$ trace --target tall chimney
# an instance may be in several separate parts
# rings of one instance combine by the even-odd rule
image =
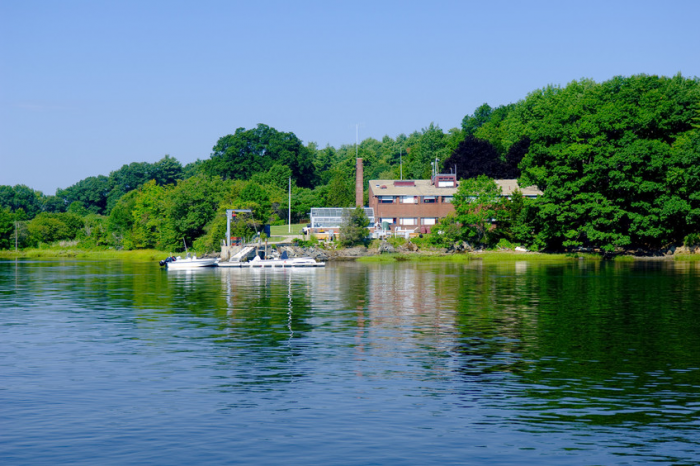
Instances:
[[[363,158],[356,158],[356,184],[355,188],[356,192],[356,207],[362,207],[364,203],[363,202],[364,193],[363,184]]]

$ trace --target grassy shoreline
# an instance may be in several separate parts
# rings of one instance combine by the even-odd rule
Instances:
[[[563,262],[579,260],[594,261],[604,260],[602,256],[594,254],[590,254],[517,252],[513,251],[487,251],[474,253],[445,254],[436,252],[424,251],[409,253],[397,253],[362,256],[355,258],[358,262],[372,263],[438,261],[449,262],[467,262],[471,261],[500,262],[528,261],[537,262]],[[57,259],[66,258],[75,259],[144,261],[142,262],[158,261],[170,255],[171,252],[152,250],[116,250],[112,249],[96,250],[84,250],[76,248],[30,248],[15,252],[14,250],[0,250],[0,260],[29,259]],[[700,254],[679,254],[674,256],[656,257],[617,256],[612,260],[620,262],[643,260],[668,260],[693,262],[700,261]],[[349,259],[342,256],[344,261]]]
[[[404,254],[400,253],[386,254],[360,257],[356,260],[360,262],[374,263],[379,262],[402,262],[406,261],[415,262],[429,261],[460,262],[480,261],[487,262],[511,262],[520,261],[543,262],[565,262],[578,260],[597,261],[602,260],[602,257],[594,254],[534,253],[526,253],[507,251],[485,251],[477,253],[466,253],[452,254],[408,253]]]
[[[20,250],[16,252],[13,250],[4,250],[0,251],[0,260],[17,259],[62,259],[60,258],[75,259],[110,260],[117,259],[124,260],[148,262],[162,260],[171,253],[154,250],[137,250],[123,251],[111,249],[103,250],[84,250],[73,248],[61,248],[41,249],[29,248],[31,249]]]

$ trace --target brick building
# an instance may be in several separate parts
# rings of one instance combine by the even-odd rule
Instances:
[[[400,231],[409,234],[429,233],[432,226],[436,224],[439,220],[455,210],[451,202],[458,188],[458,182],[455,174],[438,174],[430,180],[370,180],[369,185],[369,207],[373,209],[376,224],[378,228],[383,225],[388,226],[391,231]],[[517,180],[494,180],[501,188],[503,196],[509,197],[516,189],[520,189]],[[537,197],[543,193],[533,186],[521,190],[526,197]]]

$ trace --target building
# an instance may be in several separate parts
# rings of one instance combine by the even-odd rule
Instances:
[[[370,180],[369,185],[369,207],[374,209],[376,224],[386,230],[408,234],[428,233],[433,225],[454,210],[452,203],[453,196],[457,191],[457,180],[455,174],[441,174],[430,180]]]
[[[370,180],[369,185],[369,207],[374,210],[376,227],[406,236],[429,233],[432,226],[454,210],[452,203],[453,197],[458,188],[458,182],[455,174],[438,174],[430,180]],[[502,191],[503,196],[510,197],[515,190],[519,188],[517,180],[495,180]],[[532,187],[521,189],[524,196],[532,198],[543,194],[537,188]]]
[[[356,208],[312,208],[310,214],[310,225],[305,231],[307,235],[313,235],[320,239],[330,239],[337,238],[345,216],[349,215]],[[369,229],[374,228],[375,220],[374,212],[372,208],[364,207],[365,213],[370,222]]]

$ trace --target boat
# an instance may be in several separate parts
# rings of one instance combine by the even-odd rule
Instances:
[[[164,266],[168,269],[179,269],[183,270],[188,269],[193,269],[207,267],[215,267],[218,262],[219,258],[200,258],[198,259],[196,255],[191,256],[188,250],[185,238],[182,238],[186,253],[186,257],[184,259],[179,256],[175,257],[171,256],[159,262],[160,266]]]
[[[216,267],[218,260],[217,258],[199,258],[195,255],[190,257],[189,253],[185,258],[179,257],[169,257],[164,260],[160,261],[160,265],[164,266],[168,269],[174,269],[178,270],[193,269],[207,267]]]
[[[309,257],[289,258],[285,251],[280,258],[266,259],[262,259],[256,255],[251,261],[245,262],[237,261],[219,262],[217,266],[221,267],[252,268],[301,268],[324,267],[326,263],[322,262],[318,262],[314,259]]]

